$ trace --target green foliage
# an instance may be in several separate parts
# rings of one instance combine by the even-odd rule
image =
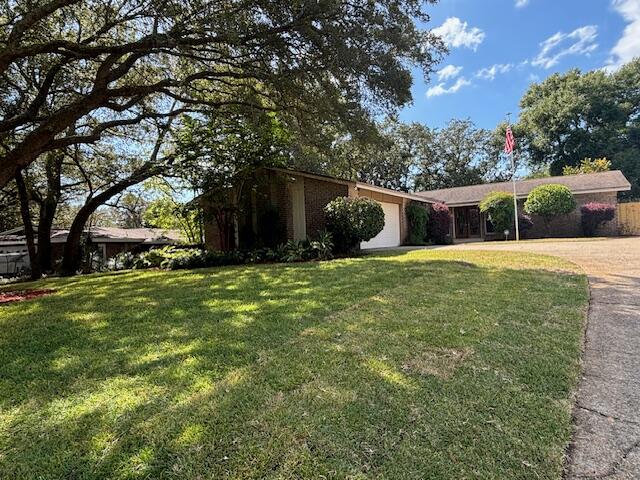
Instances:
[[[197,248],[184,248],[173,246],[166,246],[135,254],[128,252],[120,253],[108,261],[107,268],[111,270],[158,268],[170,270],[199,268],[248,263],[259,263],[282,262],[289,263],[313,260],[329,260],[333,258],[333,243],[331,234],[327,232],[321,232],[317,240],[311,242],[291,240],[274,248],[263,248],[246,251],[233,250],[229,251],[213,251]]]
[[[248,115],[242,109],[226,116],[187,117],[184,121],[184,125],[177,135],[176,152],[178,160],[175,168],[193,190],[205,193],[207,206],[206,212],[218,225],[223,250],[231,250],[241,247],[235,244],[234,231],[244,195],[259,182],[259,170],[266,167],[283,166],[290,157],[289,147],[290,141],[289,133],[278,118],[273,114]]]
[[[175,98],[184,109],[211,112],[222,117],[239,104],[254,112],[277,110],[305,135],[328,125],[337,125],[357,133],[375,114],[393,112],[411,101],[412,68],[429,74],[445,50],[442,40],[430,32],[428,8],[435,0],[420,2],[414,0],[338,1],[308,2],[246,0],[239,6],[233,1],[208,0],[161,2],[138,0],[53,1],[14,0],[3,5],[3,39],[11,36],[12,52],[3,57],[0,112],[4,122],[0,186],[4,186],[17,170],[49,150],[56,150],[68,140],[65,135],[93,142],[97,134],[123,124],[156,119]],[[83,119],[91,119],[80,137],[71,127]],[[47,7],[35,10],[36,3]]]
[[[450,211],[447,205],[443,203],[435,203],[431,205],[431,212],[429,216],[427,230],[430,240],[437,244],[449,244],[453,241],[450,234],[451,220]]]
[[[568,214],[576,208],[576,202],[569,188],[563,185],[557,184],[547,184],[534,188],[529,194],[525,202],[524,207],[526,213],[540,216],[545,223],[548,235],[549,232],[549,222],[554,218],[559,216]]]
[[[509,230],[513,230],[515,221],[513,195],[506,192],[493,191],[486,195],[479,205],[480,211],[486,213],[495,230],[500,233]]]
[[[578,163],[581,159],[606,157],[611,160],[611,168],[621,170],[632,185],[632,190],[621,195],[629,197],[640,197],[640,141],[640,59],[635,59],[611,74],[600,69],[583,73],[576,69],[560,74],[555,74],[538,84],[532,84],[520,101],[521,110],[518,128],[522,140],[526,147],[527,156],[532,165],[549,165],[552,175],[560,175],[565,166],[581,169]]]
[[[334,246],[333,239],[331,233],[327,231],[321,231],[318,235],[318,239],[311,241],[310,245],[313,250],[315,250],[318,260],[329,260],[333,258],[333,254]]]
[[[425,190],[507,180],[509,176],[508,167],[499,153],[503,149],[504,135],[499,140],[494,132],[478,128],[469,120],[452,120],[442,129],[432,129],[418,122],[404,123],[391,117],[359,136],[346,135],[336,132],[329,145],[324,147],[323,152],[305,150],[296,154],[295,164],[303,169],[366,182],[383,187],[404,191]]]
[[[195,244],[203,242],[200,235],[202,219],[201,213],[197,205],[178,202],[170,196],[163,196],[150,202],[142,215],[144,225],[154,228],[169,229],[175,229],[180,231],[184,237],[187,243]]]
[[[605,158],[598,158],[594,159],[586,158],[581,161],[580,166],[565,165],[562,170],[562,175],[569,175],[593,173],[609,171],[611,168],[611,162]]]
[[[336,250],[341,253],[353,252],[358,246],[360,242],[369,240],[377,235],[384,227],[384,211],[379,203],[366,197],[355,198],[345,197],[339,197],[328,203],[324,209],[326,217],[327,228],[332,234],[335,244]]]
[[[409,245],[423,245],[427,243],[427,233],[428,211],[424,206],[414,203],[410,203],[406,208],[406,213],[409,225]]]
[[[504,135],[500,144],[493,132],[476,127],[470,120],[451,120],[444,128],[431,130],[422,137],[406,139],[409,144],[420,142],[415,146],[417,161],[416,169],[415,188],[419,190],[429,190],[462,186],[507,180],[509,178],[508,167],[504,164],[500,154],[504,143]]]

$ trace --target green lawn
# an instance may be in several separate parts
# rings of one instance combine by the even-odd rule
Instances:
[[[570,433],[571,400],[579,369],[582,331],[588,297],[586,278],[563,260],[526,254],[426,250],[320,263],[249,266],[174,272],[139,271],[43,281],[37,285],[59,289],[53,296],[0,307],[0,475],[4,478],[159,478],[194,479],[249,478],[411,478],[559,478]]]

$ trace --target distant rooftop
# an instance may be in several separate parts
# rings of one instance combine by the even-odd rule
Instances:
[[[626,191],[631,189],[630,183],[619,170],[605,172],[549,177],[516,181],[516,197],[525,198],[531,190],[541,185],[552,184],[561,184],[567,186],[574,194],[619,191]],[[416,192],[416,195],[437,200],[451,206],[457,206],[478,204],[488,193],[495,191],[513,192],[513,182],[501,182],[443,189],[420,192]]]
[[[182,236],[178,230],[151,228],[129,228],[107,227],[93,227],[88,230],[93,242],[141,243],[158,245],[163,244],[170,244],[178,242],[182,240]],[[24,235],[23,228],[16,228],[2,233],[0,233],[0,241],[5,243],[12,242],[24,242]],[[51,238],[52,243],[62,243],[66,242],[69,229],[52,229]]]

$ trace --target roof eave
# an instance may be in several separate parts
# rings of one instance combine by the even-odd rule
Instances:
[[[571,192],[575,195],[578,195],[596,193],[605,193],[612,192],[627,191],[631,190],[631,184],[624,186],[602,188],[600,189],[593,189],[573,191]],[[450,207],[454,207],[471,206],[479,204],[483,200],[481,199],[477,200],[472,200],[461,202],[448,202],[444,200],[436,200],[445,204]],[[525,199],[528,197],[528,193],[526,194],[517,194],[516,197],[518,199]]]
[[[439,201],[432,199],[427,197],[394,190],[376,186],[367,183],[361,182],[355,182],[356,188],[357,189],[367,190],[399,197],[421,202],[424,203],[435,203]]]

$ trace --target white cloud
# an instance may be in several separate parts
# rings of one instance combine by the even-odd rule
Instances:
[[[610,71],[615,70],[624,64],[640,56],[640,0],[612,0],[612,6],[624,19],[628,23],[625,28],[621,37],[611,51],[611,55],[605,68]]]
[[[455,83],[448,87],[447,88],[444,81],[428,89],[426,93],[427,97],[431,97],[454,93],[458,91],[463,87],[471,84],[472,83],[463,77],[459,77]]]
[[[454,78],[459,75],[463,68],[462,66],[447,65],[435,73],[440,81]]]
[[[482,68],[475,73],[476,77],[488,80],[494,80],[498,74],[503,74],[509,72],[513,68],[513,64],[509,63],[507,64],[495,64],[490,67]]]
[[[532,60],[531,64],[535,66],[540,66],[546,69],[550,68],[558,63],[561,58],[568,55],[587,55],[596,49],[598,45],[594,42],[597,36],[597,27],[594,25],[588,25],[576,29],[570,33],[558,32],[550,37],[540,44],[542,48],[536,57]]]
[[[485,39],[485,33],[480,29],[476,27],[469,28],[467,22],[463,22],[457,17],[448,17],[442,25],[432,30],[433,33],[441,37],[447,46],[456,48],[462,46],[476,50],[478,46]]]
[[[530,0],[516,0],[515,3],[516,8],[520,8],[524,7],[528,5]]]

